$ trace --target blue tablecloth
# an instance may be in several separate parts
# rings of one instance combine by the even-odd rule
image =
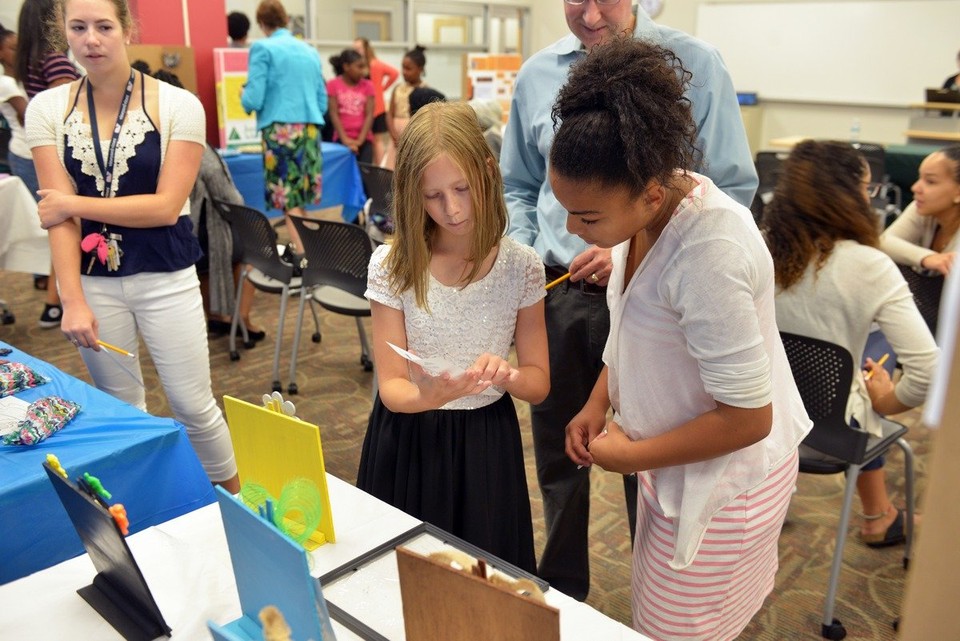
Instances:
[[[307,208],[314,209],[343,205],[343,216],[346,221],[351,222],[355,221],[366,200],[360,174],[355,155],[346,147],[341,144],[322,142],[323,172],[323,187],[321,203]],[[281,216],[282,212],[275,209],[265,210],[263,167],[263,159],[261,153],[244,153],[233,155],[225,155],[224,159],[233,179],[247,206],[266,212],[269,217]]]
[[[113,497],[109,503],[122,503],[126,507],[132,533],[166,521],[215,501],[214,493],[182,426],[172,419],[154,417],[108,395],[42,361],[15,349],[4,359],[25,363],[51,381],[15,396],[28,403],[53,394],[81,404],[81,412],[61,430],[36,446],[0,446],[0,584],[56,564],[82,553],[83,547],[42,466],[48,452],[56,454],[72,479],[86,472],[98,477]]]

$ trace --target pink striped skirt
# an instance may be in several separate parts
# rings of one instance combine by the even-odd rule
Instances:
[[[699,640],[719,641],[736,638],[760,608],[766,596],[772,591],[778,564],[777,542],[798,475],[798,457],[794,452],[760,484],[735,498],[712,518],[693,563],[683,570],[674,570],[668,565],[674,554],[674,520],[665,516],[660,506],[650,472],[639,473],[638,515],[632,578],[634,628],[653,639],[690,641]]]

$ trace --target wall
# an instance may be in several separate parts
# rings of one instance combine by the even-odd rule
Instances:
[[[888,143],[904,143],[909,111],[906,107],[866,107],[854,105],[765,101],[763,105],[760,132],[761,148],[768,148],[770,139],[798,135],[843,139],[847,137],[853,120],[859,119],[861,127],[861,140]],[[532,30],[531,38],[533,52],[542,49],[569,32],[565,20],[560,0],[531,0]],[[700,4],[707,4],[707,0],[665,0],[663,12],[655,19],[658,23],[693,34],[697,32],[697,16]],[[772,0],[708,0],[713,4],[754,2],[770,4]],[[943,77],[950,72],[953,59],[946,59],[943,65]],[[805,2],[808,0],[773,0],[777,2]],[[923,97],[918,89],[918,98]]]

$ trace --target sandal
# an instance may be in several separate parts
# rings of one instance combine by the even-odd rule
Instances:
[[[868,547],[875,548],[881,548],[893,546],[905,543],[906,539],[905,520],[905,510],[898,509],[896,517],[889,527],[883,533],[879,533],[867,535],[861,534],[860,538]]]

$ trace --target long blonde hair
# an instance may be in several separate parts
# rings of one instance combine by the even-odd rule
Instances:
[[[391,288],[398,293],[414,288],[417,306],[428,309],[427,296],[432,245],[437,227],[426,211],[423,200],[422,183],[425,168],[440,155],[446,154],[462,172],[470,188],[474,219],[474,231],[468,261],[472,266],[461,281],[465,286],[476,277],[484,259],[499,242],[506,230],[507,213],[503,195],[503,185],[499,167],[485,141],[475,112],[465,103],[449,103],[435,102],[422,107],[410,121],[399,140],[393,190],[393,211],[396,233],[385,263]]]

